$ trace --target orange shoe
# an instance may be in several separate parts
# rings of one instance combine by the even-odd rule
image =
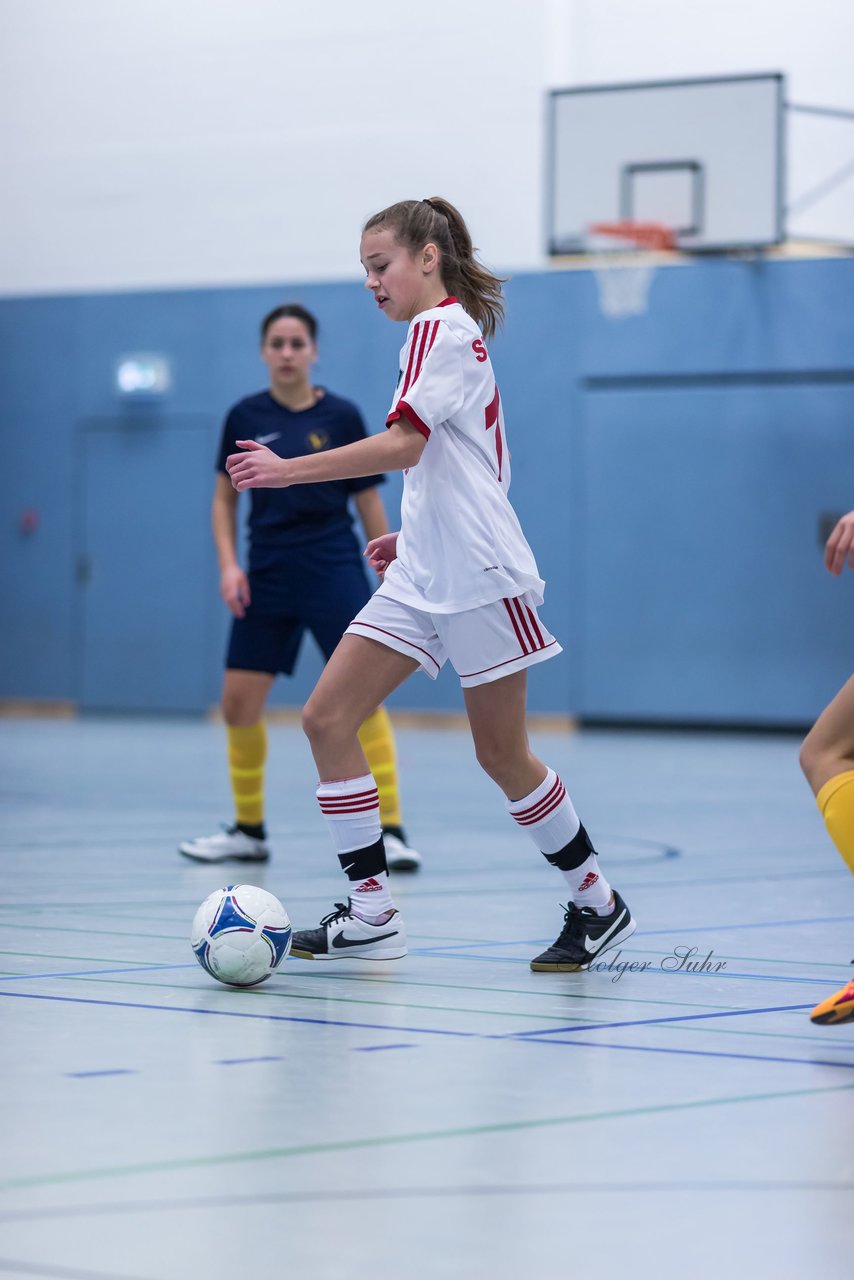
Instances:
[[[810,1020],[817,1024],[840,1024],[854,1020],[854,980],[851,980],[846,986],[817,1005],[810,1014]]]

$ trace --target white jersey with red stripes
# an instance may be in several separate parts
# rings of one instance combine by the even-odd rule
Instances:
[[[417,608],[433,613],[457,613],[530,591],[536,604],[542,603],[544,584],[507,494],[510,480],[510,462],[500,397],[486,347],[479,328],[454,297],[412,319],[401,355],[400,375],[386,425],[402,417],[423,434],[427,442],[419,463],[405,473],[401,531],[397,545],[397,558],[388,569],[380,591]]]

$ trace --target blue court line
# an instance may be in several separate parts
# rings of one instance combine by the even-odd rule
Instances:
[[[84,998],[0,991],[0,996],[107,1007],[128,1008],[162,1012],[185,1013],[321,1026],[355,1028],[483,1040],[522,1041],[568,1044],[576,1041],[552,1040],[552,1029],[530,1033],[489,1033],[400,1026],[395,1024],[378,1024],[222,1009],[209,1009]],[[685,1015],[626,1023],[585,1024],[576,1028],[580,1031],[602,1030],[631,1025],[666,1024],[696,1018],[730,1016],[775,1011],[807,1010],[812,1005],[795,1005],[770,1009],[725,1011],[715,1014]],[[574,1032],[576,1027],[556,1028],[555,1032]],[[660,1050],[664,1052],[699,1053],[691,1050]],[[797,1059],[779,1059],[769,1058],[768,1061],[801,1061]],[[597,1048],[600,1042],[580,1042]],[[748,1056],[719,1054],[724,1057],[730,1056],[741,1057]],[[628,1048],[633,1046],[613,1046]]]
[[[185,969],[196,969],[195,965],[191,963],[183,963],[170,965],[150,964],[128,967],[79,971],[74,971],[47,973],[36,973],[12,975],[5,975],[1,981],[12,981],[29,980],[43,978],[63,978],[95,976],[109,974],[119,974],[139,972],[152,973],[166,970]]]
[[[542,1038],[532,1041],[538,1044],[548,1044],[567,1047],[582,1046],[588,1048],[599,1048],[683,1056],[698,1056],[766,1063],[778,1063],[827,1067],[835,1067],[854,1070],[854,1061],[840,1061],[811,1058],[795,1058],[766,1055],[759,1055],[731,1052],[624,1044],[619,1044],[608,1042],[591,1042],[580,1040],[557,1040]]]
[[[634,935],[635,940],[647,937],[696,933],[796,926],[815,924],[827,924],[854,921],[854,915],[840,916],[722,925],[693,926],[652,930],[638,929]],[[476,949],[482,947],[507,945],[517,946],[539,946],[552,944],[553,938],[535,938],[518,940],[499,940],[465,944],[450,943],[427,947],[410,948],[410,954],[426,954],[454,950],[459,952]]]
[[[74,998],[0,992],[0,996],[11,995],[26,999],[43,999],[56,1001],[143,1009],[170,1012],[198,1013],[293,1023],[306,1023],[325,1026],[343,1026],[377,1030],[402,1030],[416,1033],[488,1040],[515,1040],[520,1042],[573,1047],[573,1046],[687,1056],[713,1057],[720,1059],[854,1069],[854,1062],[797,1058],[729,1052],[620,1044],[594,1041],[555,1039],[547,1034],[533,1036],[523,1033],[513,1036],[439,1030],[431,1028],[405,1028],[372,1024],[247,1013],[236,1011],[220,1011],[149,1005],[136,1005],[126,1002],[83,1000]],[[126,1068],[112,1071],[104,1071],[68,1074],[76,1076],[95,1076],[111,1074],[136,1074]],[[374,1049],[413,1047],[408,1045],[375,1046]],[[605,1027],[640,1024],[600,1024]],[[660,1019],[656,1022],[683,1020],[678,1018],[671,1020]],[[810,1006],[792,1006],[803,1008]]]
[[[704,972],[697,973],[680,970],[663,970],[655,969],[654,973],[669,976],[697,978],[722,978],[730,980],[744,980],[767,981],[789,984],[838,986],[839,978],[809,977],[802,975],[757,974],[723,970],[718,973]],[[102,970],[37,973],[21,975],[0,975],[0,981],[14,981],[40,979],[55,979],[98,976],[105,974],[121,974],[138,972],[149,973],[166,970],[195,970],[196,966],[191,963],[176,965],[154,965]],[[528,966],[527,958],[514,957],[478,956],[478,960],[493,963],[501,963]],[[432,958],[472,960],[470,956],[451,953],[437,954]],[[410,950],[411,955],[418,954],[418,950]]]
[[[410,947],[409,955],[423,955],[438,959],[461,959],[468,962],[472,958],[490,963],[528,964],[528,957],[508,956],[472,956],[464,953],[491,946],[502,947],[540,947],[549,943],[547,938],[523,940],[495,940],[466,944],[443,944],[431,947]],[[191,962],[177,964],[151,964],[80,971],[64,971],[22,974],[0,974],[0,981],[16,981],[98,976],[139,972],[148,973],[181,970],[195,970],[196,966]],[[655,969],[655,973],[687,977],[707,977],[834,986],[838,984],[838,978],[824,978],[801,975],[745,973],[730,970],[717,972]],[[635,940],[667,931],[653,931],[650,935],[641,931],[634,935]],[[625,954],[632,955],[642,953],[629,949]]]
[[[839,978],[808,977],[804,975],[790,975],[747,973],[722,970],[716,973],[681,970],[669,970],[655,969],[655,975],[686,979],[694,979],[749,980],[779,982],[790,984],[812,984],[838,987]],[[430,958],[438,959],[457,959],[468,961],[475,959],[479,962],[529,967],[528,957],[479,955],[475,957],[454,952],[436,952]],[[419,954],[417,949],[410,949],[409,955]],[[544,940],[532,945],[541,946]],[[635,938],[642,936],[636,933]]]
[[[659,1195],[666,1193],[740,1193],[814,1192],[849,1193],[854,1191],[854,1181],[848,1180],[715,1180],[607,1181],[552,1182],[527,1184],[421,1185],[406,1187],[375,1187],[262,1192],[252,1194],[173,1198],[169,1200],[120,1201],[13,1209],[0,1212],[0,1224],[65,1219],[159,1213],[195,1209],[232,1209],[275,1204],[331,1203],[352,1201],[419,1200],[516,1196],[535,1197],[639,1193]]]
[[[790,984],[838,986],[839,978],[824,978],[801,975],[745,973],[735,971],[701,972],[655,969],[656,974],[679,977],[766,981]],[[0,975],[0,981],[14,981],[84,977],[140,972],[151,973],[172,970],[195,970],[196,966],[192,962],[174,965],[147,965],[99,970],[73,971],[11,975]],[[528,965],[528,957],[498,956],[473,956],[437,949],[412,948],[409,954],[414,956],[429,951],[433,959],[461,959],[468,962],[473,958],[483,962],[501,964]],[[536,946],[542,945],[545,940],[538,940],[528,943],[516,943],[470,944],[474,947],[483,945]]]
[[[811,1003],[785,1006],[730,1010],[688,1015],[677,1015],[658,1018],[600,1023],[508,1033],[504,1033],[502,1038],[511,1039],[533,1038],[585,1031],[611,1029],[634,1026],[644,1026],[727,1017],[742,1016],[775,1012],[800,1011],[814,1007]]]
[[[396,1025],[302,1017],[298,1016],[219,1009],[210,1009],[95,999],[31,993],[0,991],[0,997],[40,1000],[104,1007],[136,1009],[172,1013],[184,1013],[321,1026],[340,1027],[411,1033],[459,1038],[482,1039],[499,1037],[484,1037],[483,1033],[422,1027],[409,1027]]]
[[[748,929],[759,929],[821,924],[849,923],[854,921],[854,914],[830,917],[820,917],[800,919],[719,925],[695,926],[682,929],[681,925],[678,932],[693,933],[715,931],[734,931]],[[669,934],[674,934],[678,930],[670,929],[648,930],[637,931],[635,937],[648,937]]]
[[[418,1047],[410,1043],[399,1043],[397,1044],[388,1044],[362,1047],[358,1047],[353,1051],[364,1052],[371,1052]]]
[[[133,1069],[104,1069],[104,1070],[73,1072],[63,1073],[67,1078],[83,1078],[131,1074],[139,1073]]]
[[[285,1061],[284,1057],[280,1055],[270,1055],[237,1059],[215,1060],[216,1065],[240,1065],[250,1063],[278,1061]]]
[[[648,889],[660,892],[710,886],[763,884],[805,879],[845,879],[848,873],[841,862],[839,868],[810,871],[795,871],[770,875],[760,872],[746,876],[717,876],[678,881],[664,880],[635,880],[627,878],[621,885],[629,892]],[[452,882],[451,887],[439,889],[418,888],[418,899],[432,899],[453,896],[468,892],[489,896],[543,894],[542,882],[485,888],[474,882],[462,885],[453,882],[454,867],[449,864],[434,869]],[[147,902],[113,902],[109,900],[69,902],[62,900],[47,903],[42,899],[35,902],[16,902],[3,905],[0,910],[12,912],[28,909],[35,911],[82,911],[94,909],[100,911],[118,906],[126,907],[131,912],[142,907],[156,908],[159,904],[157,899]],[[317,902],[318,893],[289,895],[289,903]],[[195,901],[171,904],[176,910],[181,906],[191,913],[197,905]],[[32,926],[3,920],[5,927],[24,929]],[[133,934],[140,937],[162,936],[177,941],[180,935]],[[81,932],[85,930],[68,928],[59,932]],[[109,931],[95,931],[107,935]],[[20,848],[17,843],[9,848]]]

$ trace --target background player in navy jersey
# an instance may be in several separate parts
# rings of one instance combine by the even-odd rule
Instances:
[[[822,713],[805,739],[800,752],[801,766],[812,789],[829,834],[850,870],[854,873],[854,676],[852,676]],[[825,567],[836,576],[840,575],[847,564],[854,570],[854,510],[839,520],[828,538],[825,550]],[[811,1020],[818,1024],[835,1024],[854,1021],[854,980],[850,980],[843,988],[819,1003],[811,1012]]]
[[[248,438],[237,441],[243,452],[229,457],[226,465],[236,490],[315,483],[400,468],[405,472],[401,532],[371,539],[368,559],[384,577],[383,584],[350,625],[304,708],[303,721],[321,778],[317,794],[348,882],[349,897],[314,928],[294,933],[292,955],[312,959],[394,959],[406,954],[405,928],[391,898],[376,791],[356,734],[363,716],[419,667],[434,678],[447,658],[460,676],[477,759],[505,794],[508,813],[566,879],[570,901],[557,942],[530,963],[537,971],[585,969],[597,955],[625,940],[636,928],[627,906],[604,878],[593,847],[559,777],[531,752],[526,731],[526,668],[561,652],[536,613],[545,587],[507,495],[510,474],[501,403],[485,342],[502,316],[501,282],[477,261],[464,220],[448,201],[434,199],[398,203],[369,219],[362,233],[361,252],[367,287],[386,316],[409,325],[386,433],[311,457],[284,458]]]
[[[229,763],[236,815],[234,824],[220,833],[183,842],[178,849],[187,857],[203,862],[264,861],[270,856],[264,820],[264,771],[267,741],[262,712],[277,673],[291,674],[305,630],[311,631],[326,659],[331,655],[350,621],[370,597],[371,591],[349,509],[351,496],[368,540],[387,532],[388,525],[378,487],[384,478],[379,474],[253,494],[248,523],[250,541],[248,573],[238,563],[236,521],[238,496],[224,466],[238,439],[253,439],[280,456],[316,455],[367,437],[364,424],[356,405],[310,382],[311,369],[317,358],[317,321],[309,311],[295,303],[274,308],[261,324],[261,353],[270,375],[269,390],[243,399],[228,412],[222,432],[212,510],[212,523],[221,576],[221,593],[233,616],[221,705],[227,726]],[[394,740],[387,712],[380,706],[368,709],[358,735],[379,791],[381,817],[391,869],[413,871],[421,864],[419,854],[407,845],[401,822]]]

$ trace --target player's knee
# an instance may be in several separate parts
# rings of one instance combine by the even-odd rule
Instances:
[[[322,721],[322,717],[312,701],[310,700],[304,704],[301,715],[301,725],[303,733],[308,737],[310,741],[314,741],[319,735]]]
[[[301,718],[302,729],[311,743],[318,743],[333,737],[341,728],[341,716],[333,707],[319,698],[310,697],[303,708]]]
[[[252,718],[248,718],[249,712],[245,699],[241,697],[239,693],[226,688],[223,692],[221,706],[223,717],[227,725],[234,727],[246,725],[254,722]]]
[[[506,748],[500,740],[492,738],[475,742],[475,751],[477,762],[490,778],[500,786],[511,765]]]

